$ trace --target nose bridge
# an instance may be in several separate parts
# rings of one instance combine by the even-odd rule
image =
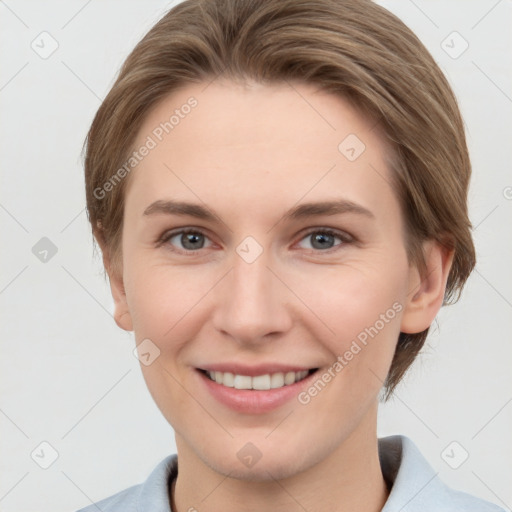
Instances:
[[[270,251],[260,249],[260,254],[255,254],[257,247],[248,240],[247,245],[242,242],[237,248],[232,260],[232,269],[226,277],[216,298],[214,322],[217,329],[226,333],[238,341],[247,343],[258,342],[268,334],[286,330],[289,326],[289,318],[284,302],[282,284],[268,267],[272,266]]]

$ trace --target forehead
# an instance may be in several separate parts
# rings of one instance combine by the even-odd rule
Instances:
[[[132,172],[127,193],[127,203],[133,188],[142,208],[144,202],[160,199],[165,195],[204,201],[216,198],[220,201],[229,195],[248,205],[249,198],[259,204],[274,200],[293,205],[306,193],[309,199],[338,191],[352,194],[350,199],[365,203],[377,203],[392,199],[389,170],[385,159],[388,149],[374,121],[366,118],[347,100],[319,90],[311,84],[287,83],[264,85],[252,82],[242,84],[218,79],[210,83],[192,84],[173,92],[150,111],[140,129],[134,146],[135,150],[145,145],[151,148]]]

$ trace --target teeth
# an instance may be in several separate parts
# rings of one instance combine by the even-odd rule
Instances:
[[[265,374],[267,375],[256,376],[252,378],[252,385],[253,389],[262,390],[267,390],[271,389],[271,378],[269,374]]]
[[[214,381],[225,386],[242,390],[246,389],[265,390],[280,388],[286,385],[290,385],[303,379],[308,375],[309,370],[304,370],[297,372],[292,372],[268,374],[251,377],[252,376],[237,375],[229,372],[209,371],[206,372],[209,378]]]
[[[222,372],[215,372],[215,373],[220,375],[221,377],[221,383],[225,386],[230,387],[234,387],[234,375],[231,373],[226,373],[222,374]]]
[[[277,374],[272,374],[271,377],[270,382],[271,388],[274,388],[283,387],[285,382],[284,375],[283,373],[275,373]]]
[[[248,376],[236,375],[235,374],[234,381],[234,387],[237,389],[251,389],[252,387],[252,378]],[[220,381],[216,381],[221,384],[223,383],[223,381],[219,382]],[[216,372],[217,375],[221,372]]]
[[[295,381],[295,372],[289,372],[284,375],[284,384],[287,385],[293,384]]]

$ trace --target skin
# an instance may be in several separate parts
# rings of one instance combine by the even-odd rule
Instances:
[[[424,243],[427,271],[423,277],[408,261],[404,244],[404,223],[385,160],[387,148],[382,134],[344,99],[319,91],[310,84],[241,84],[219,79],[209,84],[191,84],[165,98],[146,117],[134,146],[139,147],[154,128],[194,95],[199,105],[145,157],[128,178],[122,239],[122,270],[118,273],[109,272],[116,321],[123,330],[134,331],[137,344],[148,337],[160,350],[160,356],[141,370],[154,400],[175,431],[180,472],[173,486],[173,510],[183,512],[191,509],[215,511],[380,511],[388,496],[378,457],[376,433],[378,394],[387,375],[400,331],[417,333],[429,327],[441,306],[453,255],[431,241]],[[250,364],[270,361],[319,368],[323,374],[365,328],[371,326],[397,302],[403,309],[305,406],[294,399],[266,414],[241,414],[214,400],[194,368],[210,363],[238,361]],[[301,202],[346,198],[372,211],[373,218],[353,213],[316,216],[293,221],[283,219],[284,213]],[[219,217],[215,222],[167,214],[142,215],[152,202],[169,198],[205,205]],[[348,134],[356,134],[367,149],[351,163],[337,148]],[[170,229],[194,227],[201,231],[194,253],[185,237],[175,236],[159,247],[157,240]],[[248,236],[254,237],[264,252],[250,265],[235,250]],[[353,239],[328,238],[327,250],[315,245],[310,228],[329,228]],[[236,453],[249,441],[261,452],[261,459],[250,468],[241,463]],[[105,266],[109,268],[108,247],[103,248]]]

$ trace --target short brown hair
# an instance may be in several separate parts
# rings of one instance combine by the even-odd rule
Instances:
[[[87,209],[94,235],[108,253],[112,264],[109,271],[118,272],[121,267],[121,238],[124,208],[124,193],[129,175],[102,198],[96,193],[125,162],[144,119],[158,101],[187,84],[210,81],[219,76],[235,80],[251,79],[264,83],[298,81],[315,85],[328,92],[348,99],[378,124],[392,149],[391,167],[395,190],[405,218],[408,260],[422,268],[421,242],[431,238],[454,250],[454,261],[448,277],[444,303],[456,302],[476,262],[467,209],[467,194],[471,171],[463,124],[456,99],[445,77],[425,47],[406,25],[393,14],[369,0],[185,0],[170,10],[142,39],[125,61],[113,86],[98,110],[86,139],[85,170]],[[423,346],[428,332],[400,334],[385,386],[387,400]]]

